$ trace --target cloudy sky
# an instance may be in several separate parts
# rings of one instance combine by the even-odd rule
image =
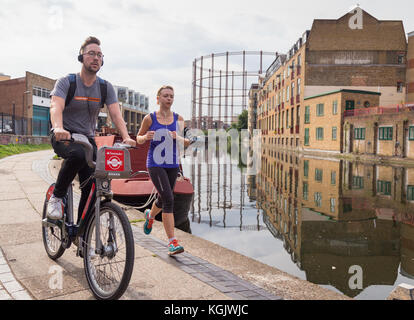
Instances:
[[[271,0],[191,0],[110,0],[104,1],[66,0],[0,0],[0,72],[14,77],[21,77],[28,71],[55,79],[72,72],[79,72],[80,66],[76,59],[81,44],[87,36],[94,35],[101,40],[105,64],[98,75],[116,85],[127,86],[150,97],[150,110],[156,110],[155,92],[162,84],[170,84],[175,87],[176,98],[173,108],[188,120],[191,116],[192,63],[196,57],[220,52],[248,50],[286,53],[302,34],[312,26],[313,19],[336,19],[347,13],[358,2],[362,8],[380,20],[403,20],[406,33],[414,31],[414,2],[410,0],[400,0],[396,5],[386,0],[342,0],[285,1]]]

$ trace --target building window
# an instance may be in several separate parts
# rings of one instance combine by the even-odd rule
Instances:
[[[393,128],[391,127],[380,127],[379,130],[379,140],[392,140],[393,132]]]
[[[333,102],[332,109],[332,114],[335,115],[338,113],[338,102],[337,100]]]
[[[303,200],[308,200],[308,182],[303,182]]]
[[[397,60],[398,64],[404,64],[404,55],[400,54],[399,53]]]
[[[316,128],[316,140],[323,140],[324,136],[324,131],[323,133],[324,129],[320,127],[318,128]]]
[[[315,181],[320,182],[322,182],[323,176],[323,170],[321,169],[316,168],[315,171]]]
[[[352,179],[352,189],[363,189],[364,187],[364,178],[361,176],[353,176]]]
[[[336,199],[334,198],[330,198],[330,211],[331,213],[335,213],[335,211]]]
[[[324,114],[324,104],[317,104],[316,109],[316,115],[319,116],[323,116]]]
[[[304,160],[304,177],[308,177],[309,169],[309,160]]]
[[[355,128],[354,131],[354,139],[357,140],[365,140],[365,128]]]
[[[309,128],[305,128],[304,137],[304,144],[305,146],[309,146],[309,137],[310,139],[309,131],[310,129]]]
[[[331,171],[331,185],[336,185],[336,171]]]
[[[414,186],[412,185],[408,185],[407,188],[407,200],[410,201],[414,201]]]
[[[305,124],[309,124],[310,122],[310,106],[305,106],[305,117],[304,122]]]
[[[377,194],[390,195],[391,195],[391,182],[387,181],[383,181],[379,180],[377,182]]]
[[[322,194],[320,192],[316,192],[314,195],[315,206],[317,207],[321,207],[322,205]]]
[[[337,140],[337,127],[332,127],[332,140],[335,141]]]
[[[38,86],[33,86],[33,95],[36,96],[46,98],[50,98],[50,95],[51,91],[45,88],[37,87]]]
[[[286,128],[289,128],[289,110],[290,109],[286,110]]]
[[[409,129],[409,140],[414,140],[414,126],[410,126]]]
[[[397,91],[398,93],[402,93],[403,91],[403,82],[397,82]]]

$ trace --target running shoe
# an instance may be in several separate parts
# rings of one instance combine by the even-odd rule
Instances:
[[[168,247],[169,251],[169,255],[173,255],[178,254],[184,252],[184,248],[180,245],[179,245],[177,240],[175,239],[169,243]]]
[[[152,230],[152,225],[154,221],[154,219],[151,219],[149,218],[150,214],[150,209],[146,209],[144,213],[145,213],[145,220],[146,218],[143,229],[145,234],[150,234]]]
[[[47,207],[47,217],[50,219],[54,220],[58,220],[63,218],[63,214],[64,208],[63,199],[55,197],[56,196],[52,195],[49,200]]]

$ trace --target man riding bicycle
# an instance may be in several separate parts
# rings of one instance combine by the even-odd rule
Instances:
[[[78,173],[81,187],[81,197],[78,210],[78,220],[85,205],[92,185],[92,181],[87,181],[93,172],[86,162],[84,149],[81,145],[67,141],[61,141],[71,139],[71,133],[79,133],[85,135],[94,148],[94,160],[96,160],[97,147],[94,140],[96,123],[101,108],[106,104],[112,121],[121,134],[124,143],[132,146],[136,145],[135,140],[131,139],[121,114],[115,90],[111,84],[96,75],[103,64],[103,56],[100,46],[100,41],[94,37],[88,37],[82,45],[79,52],[78,61],[82,63],[81,73],[65,76],[56,81],[55,86],[51,94],[50,118],[52,127],[51,132],[51,143],[56,154],[64,159],[58,176],[53,194],[48,203],[47,216],[51,219],[63,219],[63,199],[70,184]]]

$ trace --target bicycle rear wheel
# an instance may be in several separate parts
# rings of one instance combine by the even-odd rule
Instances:
[[[100,213],[100,239],[105,249],[104,253],[98,254],[95,251],[96,240],[95,221],[95,217],[91,218],[87,228],[84,246],[84,267],[88,283],[95,297],[101,300],[108,300],[117,299],[121,297],[127,288],[132,274],[134,262],[134,243],[132,231],[129,221],[124,211],[118,206],[110,202],[101,204]]]
[[[45,219],[47,219],[47,207],[50,197],[53,192],[55,184],[52,184],[49,188],[47,192],[43,208],[42,219],[42,235],[44,245],[47,255],[53,260],[55,260],[62,256],[65,250],[63,243],[63,239],[62,228],[58,225],[46,225],[43,221]]]

